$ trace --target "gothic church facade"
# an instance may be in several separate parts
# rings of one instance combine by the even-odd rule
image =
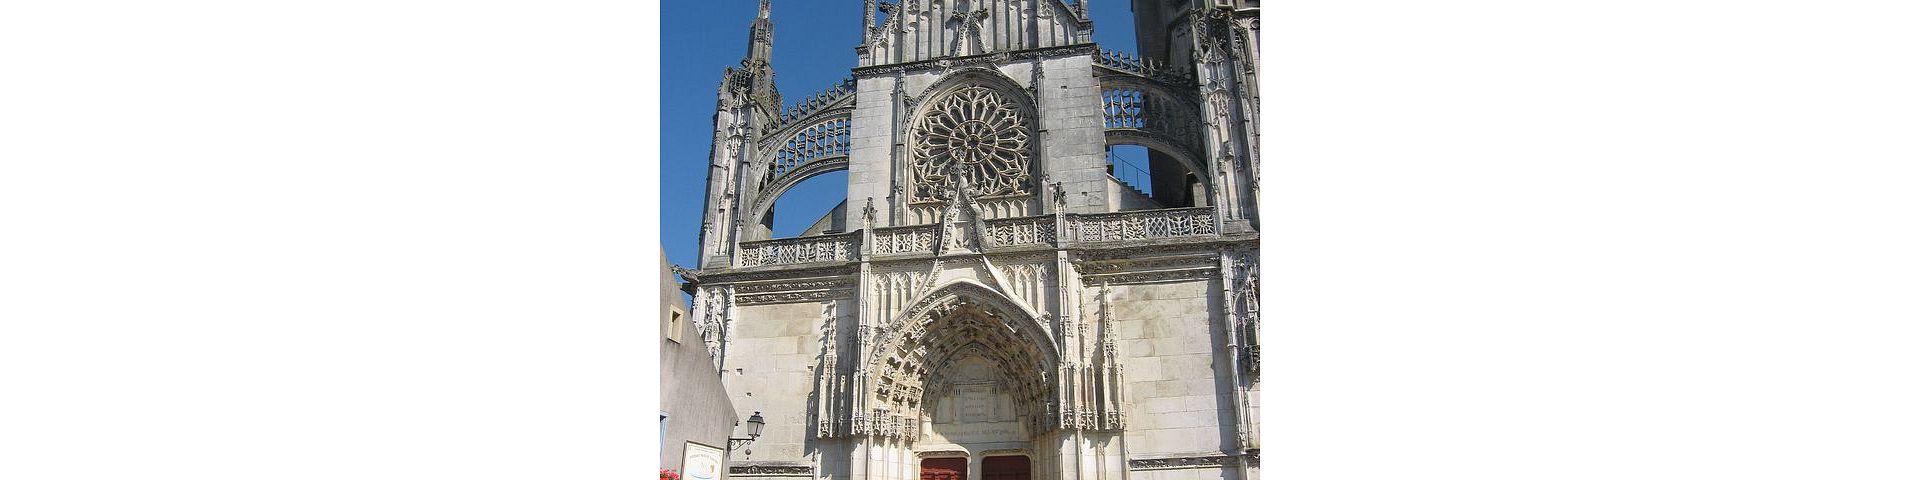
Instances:
[[[698,265],[676,269],[694,296],[691,315],[738,412],[763,412],[766,433],[730,457],[730,478],[870,480],[952,479],[1137,480],[1258,477],[1259,465],[1258,1],[1249,0],[1133,0],[1135,24],[1106,26],[1136,29],[1138,55],[1116,53],[1093,42],[1089,8],[1130,8],[1085,0],[865,0],[857,65],[848,79],[788,105],[773,84],[773,6],[762,0],[744,61],[725,72],[719,89]],[[773,200],[803,180],[835,170],[847,172],[846,201],[798,238],[771,238]],[[1136,188],[1112,176],[1107,151],[1118,144],[1145,148],[1150,188]]]

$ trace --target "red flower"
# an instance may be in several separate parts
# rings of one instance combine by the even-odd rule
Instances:
[[[673,470],[666,468],[662,468],[660,471],[660,480],[681,480],[681,475]]]

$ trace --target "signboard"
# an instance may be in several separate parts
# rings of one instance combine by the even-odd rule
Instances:
[[[682,464],[683,468],[682,475],[683,480],[721,480],[724,469],[724,451],[719,448],[688,441],[685,447]]]

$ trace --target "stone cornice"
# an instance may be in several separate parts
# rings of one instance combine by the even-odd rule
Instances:
[[[814,290],[844,288],[853,286],[854,282],[850,279],[842,277],[823,277],[821,278],[807,278],[783,281],[744,283],[735,286],[735,292],[739,294],[745,294],[807,290]]]
[[[800,278],[837,276],[854,274],[859,271],[858,264],[853,262],[837,262],[825,264],[785,265],[740,268],[720,267],[700,270],[702,285],[713,285],[757,281],[776,280],[786,280]]]
[[[1137,272],[1129,272],[1102,274],[1091,274],[1085,275],[1084,283],[1129,284],[1169,282],[1213,278],[1218,274],[1217,269],[1197,268],[1195,269],[1164,270]]]
[[[795,292],[771,293],[738,296],[736,301],[737,305],[752,305],[808,302],[825,300],[837,298],[853,298],[854,292],[850,289],[837,289],[833,290],[822,290]]]

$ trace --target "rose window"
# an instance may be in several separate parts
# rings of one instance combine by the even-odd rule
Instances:
[[[939,98],[912,127],[915,183],[915,200],[935,200],[952,189],[957,180],[954,175],[961,175],[968,185],[968,193],[975,197],[1026,195],[1031,178],[1028,168],[1031,146],[1028,122],[1013,99],[1004,93],[984,87],[968,87]]]

